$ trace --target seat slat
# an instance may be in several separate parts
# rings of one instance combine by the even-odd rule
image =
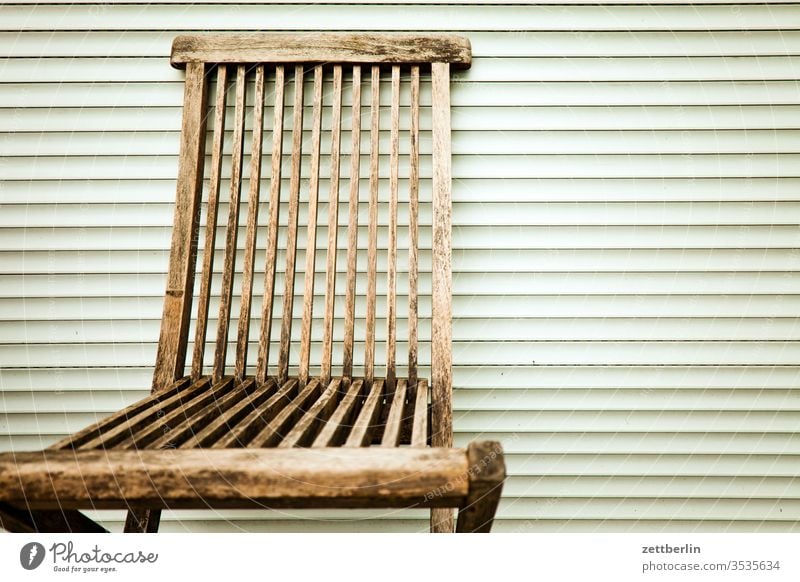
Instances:
[[[369,181],[370,187],[368,239],[367,278],[365,360],[364,369],[365,380],[369,385],[374,378],[375,340],[376,298],[377,250],[379,171],[380,94],[380,70],[379,66],[373,66],[371,72],[371,122],[370,137],[371,141],[370,156],[370,176]]]
[[[331,375],[333,326],[336,276],[336,262],[338,243],[338,212],[340,168],[341,112],[342,102],[342,65],[335,65],[333,69],[333,98],[332,109],[330,187],[328,209],[328,244],[327,251],[325,305],[323,325],[323,339],[321,363],[321,380],[325,383],[330,382]]]
[[[159,414],[154,422],[148,423],[113,445],[116,448],[146,448],[174,427],[179,427],[190,419],[195,413],[223,397],[233,383],[233,378],[228,376],[212,384],[209,389],[196,395],[188,401],[182,402],[180,406],[167,413]]]
[[[362,397],[363,380],[358,379],[352,382],[348,388],[345,396],[340,402],[337,408],[320,431],[312,446],[316,447],[337,446],[341,444],[345,439],[346,435],[350,428],[359,403]]]
[[[185,420],[178,425],[162,432],[161,436],[147,445],[150,448],[177,448],[191,438],[237,403],[243,400],[254,391],[255,383],[252,378],[241,382],[231,382],[235,386],[219,398],[215,398],[191,414],[187,414]]]
[[[263,133],[264,98],[265,73],[264,65],[260,64],[256,67],[255,80],[251,158],[248,199],[248,213],[246,231],[246,237],[242,275],[240,307],[240,314],[237,335],[237,347],[234,374],[238,381],[242,381],[246,373],[246,368],[250,322],[254,264],[255,257],[261,176],[261,165]]]
[[[198,380],[203,373],[203,363],[207,330],[211,282],[215,252],[220,186],[222,170],[223,146],[225,130],[227,86],[227,66],[221,64],[217,69],[217,90],[215,104],[211,170],[208,199],[203,260],[199,293],[195,337],[191,375],[193,380]]]
[[[146,427],[158,421],[160,417],[182,406],[199,394],[203,393],[210,385],[210,377],[203,377],[190,385],[188,389],[178,391],[169,398],[154,402],[150,406],[133,416],[88,440],[72,448],[86,450],[104,448],[111,448],[131,435],[137,433],[142,427]]]
[[[225,365],[233,288],[232,288],[236,255],[241,187],[245,114],[246,72],[245,65],[238,65],[236,79],[235,112],[233,140],[231,157],[232,161],[230,184],[229,213],[226,232],[226,238],[217,332],[214,364],[212,376],[215,382],[220,380],[225,372]]]
[[[281,175],[283,140],[283,129],[285,74],[283,65],[278,65],[275,72],[275,88],[273,130],[270,188],[268,239],[265,255],[265,278],[261,322],[261,328],[256,375],[256,380],[263,385],[267,380],[272,323],[278,236],[281,181]]]
[[[256,383],[256,389],[230,407],[210,421],[205,423],[202,428],[198,427],[190,437],[180,444],[178,448],[199,448],[211,446],[228,432],[233,430],[246,415],[260,409],[261,405],[274,394],[277,386],[274,378],[269,378],[264,384]]]
[[[389,412],[383,434],[381,445],[385,447],[395,447],[400,444],[401,430],[404,419],[406,395],[408,383],[406,379],[402,379],[397,382],[392,398]]]
[[[420,71],[419,66],[411,66],[411,87],[409,173],[409,244],[408,283],[409,287],[408,328],[408,377],[409,383],[412,388],[416,385],[418,360],[418,242],[419,192],[419,137]]]
[[[284,382],[288,378],[289,355],[291,339],[291,331],[293,315],[294,285],[296,264],[298,213],[302,154],[303,114],[303,66],[298,64],[295,68],[295,90],[293,112],[292,145],[290,192],[288,218],[288,230],[286,248],[286,264],[284,282],[283,305],[283,311],[277,375],[280,382]]]
[[[421,378],[416,385],[416,391],[414,403],[414,409],[411,441],[411,445],[417,447],[424,447],[428,445],[428,395],[429,393],[427,380]]]
[[[391,118],[390,141],[390,187],[388,241],[387,280],[387,327],[386,380],[388,393],[392,393],[395,387],[396,371],[396,299],[397,259],[396,255],[397,247],[397,211],[399,168],[399,118],[400,96],[400,67],[395,65],[392,69],[391,86]]]
[[[348,233],[347,260],[347,287],[345,299],[345,312],[343,354],[343,375],[349,378],[353,377],[353,357],[356,279],[358,233],[358,215],[359,193],[361,134],[361,66],[353,66],[352,92],[351,157],[350,180]]]
[[[341,398],[341,378],[332,379],[322,394],[297,422],[283,439],[278,446],[285,448],[301,446],[310,446],[322,425],[329,419]]]
[[[250,448],[275,447],[280,441],[291,429],[306,410],[311,407],[320,395],[321,387],[318,379],[313,379],[302,389],[298,395],[279,412],[270,421],[246,446]]]
[[[210,448],[236,448],[246,446],[259,431],[265,426],[286,406],[290,405],[297,393],[298,383],[296,378],[291,378],[281,385],[281,388],[262,405],[254,409],[242,419],[238,423],[235,427],[216,441],[209,444]]]
[[[323,70],[321,65],[317,65],[314,70],[311,159],[308,199],[306,258],[306,264],[304,274],[304,295],[302,319],[299,370],[299,379],[302,386],[308,382],[310,351],[311,333],[313,309],[314,282],[318,202],[321,137],[322,97]]]
[[[381,407],[380,405],[384,395],[383,394],[385,384],[383,380],[375,379],[371,386],[369,394],[357,418],[345,444],[348,447],[360,447],[369,445],[370,443],[380,415]]]
[[[47,448],[55,450],[76,448],[148,410],[162,402],[168,401],[181,392],[192,390],[195,385],[190,385],[190,380],[187,376],[175,382],[167,389],[153,393],[149,396],[123,409],[95,424],[59,441]]]

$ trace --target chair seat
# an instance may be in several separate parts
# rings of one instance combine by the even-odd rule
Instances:
[[[188,376],[176,382],[166,390],[152,395],[101,421],[53,445],[49,450],[130,450],[211,448],[215,449],[254,448],[401,446],[427,446],[429,438],[428,424],[428,381],[420,380],[411,385],[406,378],[392,382],[376,378],[370,385],[362,379],[333,378],[326,383],[315,377],[305,382],[293,376],[280,384],[274,377],[261,384],[251,377],[241,380],[225,377],[215,382],[209,375],[192,381]]]

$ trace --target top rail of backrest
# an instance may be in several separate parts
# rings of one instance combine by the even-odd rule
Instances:
[[[341,63],[364,64],[419,64],[439,62],[450,63],[453,68],[469,68],[471,64],[471,42],[464,37],[448,35],[342,33],[249,33],[245,34],[218,34],[184,35],[174,38],[170,60],[173,67],[184,68],[187,63]]]

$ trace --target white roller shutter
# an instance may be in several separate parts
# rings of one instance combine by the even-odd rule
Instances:
[[[509,473],[496,531],[800,531],[800,73],[800,6],[789,3],[626,4],[483,5],[476,2],[406,5],[397,2],[253,4],[86,2],[0,6],[0,214],[0,449],[33,450],[147,394],[155,352],[169,242],[183,77],[167,64],[171,40],[178,32],[205,30],[376,30],[461,32],[472,40],[475,67],[455,76],[453,88],[455,430],[459,446],[475,438],[496,438],[506,445]],[[227,512],[181,512],[165,516],[162,529],[215,531],[416,531],[426,529],[425,512]],[[101,514],[111,528],[121,528],[121,514]],[[429,102],[430,86],[422,84],[422,104]],[[430,275],[422,273],[422,291],[429,292]]]

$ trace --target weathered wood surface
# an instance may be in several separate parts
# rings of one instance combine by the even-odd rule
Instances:
[[[468,68],[471,63],[471,45],[467,38],[449,35],[339,33],[248,33],[244,34],[222,34],[182,35],[175,38],[172,45],[171,64],[178,68],[194,62],[228,63],[239,62],[253,63],[260,62],[283,63],[413,63],[450,62],[459,68]]]
[[[231,305],[233,292],[233,283],[239,225],[239,217],[245,125],[246,70],[244,65],[239,65],[237,69],[235,99],[235,113],[232,152],[232,166],[230,179],[229,212],[226,232],[224,262],[220,297],[214,365],[212,374],[214,381],[219,381],[225,373]]]
[[[175,209],[165,298],[152,387],[154,391],[164,390],[182,376],[185,364],[188,332],[191,312],[197,241],[204,167],[204,146],[206,137],[207,81],[205,64],[197,63],[187,64],[184,91],[184,106],[182,123]]]
[[[257,65],[254,80],[255,88],[254,95],[251,158],[248,199],[248,213],[241,289],[240,312],[237,335],[237,346],[234,373],[237,380],[243,381],[246,371],[249,337],[255,256],[257,239],[261,173],[261,159],[262,155],[265,76],[264,65]]]
[[[446,63],[432,63],[432,118],[433,158],[432,197],[433,215],[431,356],[431,380],[432,400],[431,443],[433,447],[452,447],[452,352],[451,307],[451,136],[450,113],[450,66]],[[432,531],[451,532],[453,528],[452,510],[434,510],[431,517]]]
[[[273,108],[274,117],[273,122],[273,137],[271,159],[271,170],[268,239],[266,250],[264,287],[259,348],[256,372],[257,382],[264,383],[267,379],[273,308],[278,238],[281,183],[281,171],[283,151],[283,126],[285,83],[285,72],[283,66],[277,66],[275,72],[275,94]]]
[[[192,378],[197,381],[202,375],[207,331],[211,284],[214,263],[220,188],[222,172],[223,148],[225,131],[227,86],[227,66],[218,66],[217,71],[217,89],[214,113],[214,134],[213,138],[211,172],[209,187],[203,261],[198,302],[195,338],[192,366]]]
[[[369,184],[370,190],[369,207],[367,263],[367,275],[364,374],[365,381],[370,384],[374,377],[375,346],[376,303],[378,223],[379,168],[380,112],[380,70],[379,66],[372,66],[371,71],[371,101],[370,110],[371,114],[370,137],[370,163]]]
[[[358,215],[360,164],[361,134],[361,66],[353,66],[352,93],[351,154],[349,202],[348,207],[347,267],[343,350],[343,375],[348,378],[353,376],[354,323],[355,319],[356,279],[358,239]]]
[[[314,281],[317,234],[317,221],[320,167],[321,132],[323,98],[322,92],[323,76],[322,65],[317,65],[314,70],[312,128],[311,162],[308,192],[308,205],[306,251],[306,264],[304,274],[304,295],[301,328],[299,370],[299,380],[302,385],[308,383],[310,356],[311,332],[313,313]]]
[[[493,521],[500,498],[505,477],[505,466],[502,447],[499,442],[489,441],[470,443],[467,449],[469,484],[469,490],[467,498],[464,504],[459,510],[456,531],[466,533],[488,533],[491,529]]]
[[[193,450],[93,451],[50,451],[0,454],[0,501],[10,503],[27,500],[33,509],[59,504],[64,509],[139,507],[160,508],[345,507],[404,507],[416,505],[461,505],[468,494],[467,457],[463,449],[428,449],[400,448],[389,450],[367,446],[363,448]]]
[[[286,247],[286,257],[283,300],[284,304],[279,351],[277,376],[280,382],[284,382],[288,378],[289,356],[293,315],[294,289],[296,268],[297,238],[302,153],[303,121],[303,66],[298,64],[295,68],[292,138],[291,169],[289,207],[287,222],[288,228]]]

